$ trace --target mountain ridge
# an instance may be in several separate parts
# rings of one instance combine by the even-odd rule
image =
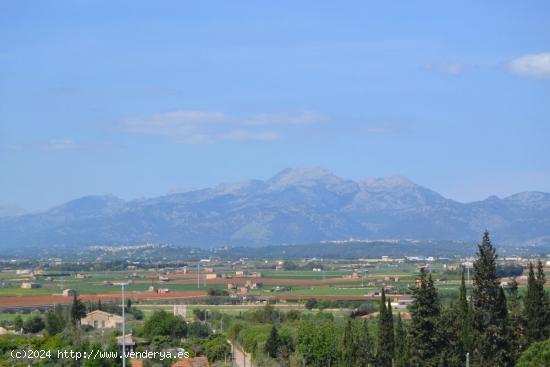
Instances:
[[[0,218],[0,247],[28,245],[44,246],[62,244],[86,245],[95,244],[123,244],[149,242],[159,242],[195,246],[215,246],[228,245],[251,246],[307,243],[317,241],[353,238],[376,239],[385,238],[404,239],[408,238],[436,240],[475,240],[483,230],[488,229],[493,232],[496,240],[509,245],[550,244],[550,194],[536,191],[518,193],[502,198],[492,196],[480,201],[463,203],[447,198],[404,177],[368,178],[355,181],[341,178],[323,168],[286,169],[267,180],[248,180],[221,184],[214,187],[169,194],[158,197],[126,201],[111,195],[90,195],[67,202],[42,212]]]

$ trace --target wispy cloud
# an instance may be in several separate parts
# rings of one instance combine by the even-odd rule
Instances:
[[[269,141],[278,139],[282,137],[282,132],[276,129],[283,125],[304,125],[316,123],[321,120],[321,115],[312,111],[307,111],[297,114],[261,114],[242,118],[231,116],[221,112],[190,110],[181,110],[172,112],[158,113],[139,117],[127,118],[122,121],[123,130],[130,133],[150,134],[163,136],[180,143],[195,144],[203,144],[224,141]]]
[[[21,150],[29,150],[58,151],[62,151],[67,150],[74,149],[78,146],[73,140],[67,139],[60,139],[58,140],[50,140],[28,143],[24,143],[4,144],[0,146],[2,150],[14,151]]]
[[[425,70],[436,73],[453,76],[460,76],[465,75],[467,71],[464,65],[460,63],[440,63],[438,64],[428,64],[424,66]]]
[[[391,134],[400,132],[401,130],[400,128],[393,126],[373,125],[372,126],[368,126],[363,130],[365,133],[372,134]]]
[[[50,152],[59,152],[75,150],[92,149],[102,149],[115,147],[115,145],[110,142],[93,142],[89,141],[85,142],[79,141],[75,141],[71,139],[49,139],[51,140],[7,144],[0,145],[0,150],[7,151],[17,151],[34,150]]]
[[[257,114],[244,122],[251,125],[269,125],[280,124],[301,125],[317,123],[323,120],[323,116],[315,111],[305,111],[297,115],[279,114]]]
[[[550,78],[550,52],[544,52],[546,53],[533,54],[525,55],[515,59],[510,62],[508,66],[509,71],[517,75],[538,78]]]

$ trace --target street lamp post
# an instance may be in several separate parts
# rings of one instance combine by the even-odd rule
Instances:
[[[125,349],[126,344],[125,335],[125,302],[124,291],[124,287],[128,285],[128,283],[121,282],[116,284],[121,286],[122,302],[121,307],[122,305],[122,366],[124,367],[126,366],[125,359]]]

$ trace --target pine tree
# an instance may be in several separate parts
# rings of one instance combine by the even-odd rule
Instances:
[[[437,328],[437,324],[440,313],[440,307],[438,295],[431,276],[427,276],[425,269],[421,268],[416,287],[412,289],[413,293],[413,301],[410,306],[411,320],[409,332],[410,338],[410,365],[416,367],[428,367],[437,366],[440,359],[439,352],[441,349],[439,332]]]
[[[408,357],[407,337],[403,322],[400,314],[398,314],[395,330],[395,367],[407,367],[408,363],[409,355]]]
[[[377,358],[379,366],[391,366],[394,355],[394,341],[393,318],[391,308],[391,304],[388,299],[388,304],[386,305],[385,291],[382,289],[380,305],[380,312],[378,326],[378,347]]]
[[[278,331],[275,325],[273,325],[271,329],[269,337],[266,342],[265,345],[264,350],[266,354],[272,358],[277,358],[279,348],[280,340],[278,335]]]
[[[98,310],[102,310],[102,306],[101,299],[98,300],[97,308]]]
[[[509,365],[505,357],[511,351],[501,349],[506,346],[504,342],[506,339],[505,328],[503,328],[502,305],[505,300],[501,299],[501,290],[496,270],[496,260],[497,256],[495,247],[491,243],[487,230],[483,236],[482,243],[478,245],[478,251],[477,258],[474,263],[473,288],[472,296],[473,310],[473,324],[476,335],[476,341],[473,353],[473,358],[474,366],[487,367],[499,367]]]

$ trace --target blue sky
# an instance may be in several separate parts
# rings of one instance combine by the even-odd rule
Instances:
[[[223,182],[251,178],[266,179],[285,167],[322,166],[347,179],[400,174],[456,200],[470,201],[527,190],[550,191],[550,8],[548,1],[503,1],[301,2],[63,1],[2,1],[0,9],[0,202],[36,211],[86,194],[112,194],[128,199],[160,195],[179,188],[199,188]]]

